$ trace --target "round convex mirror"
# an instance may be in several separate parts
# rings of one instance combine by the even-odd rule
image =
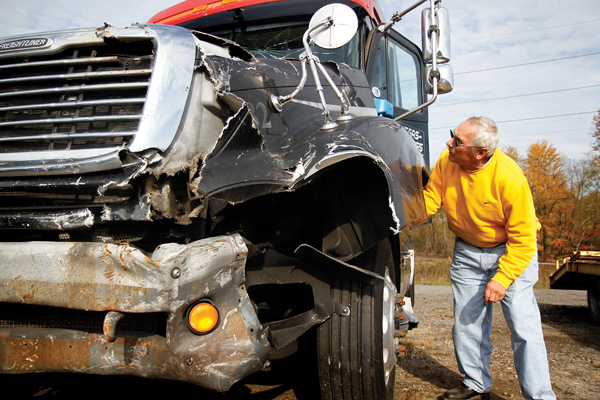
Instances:
[[[334,3],[325,6],[318,10],[312,17],[309,26],[309,30],[325,21],[330,17],[333,23],[315,29],[310,35],[315,44],[326,49],[333,49],[341,47],[348,43],[354,36],[358,28],[358,20],[354,11],[346,5],[338,3]]]

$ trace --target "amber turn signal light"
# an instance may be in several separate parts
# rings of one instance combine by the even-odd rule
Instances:
[[[188,325],[193,332],[199,334],[204,334],[209,333],[217,327],[219,320],[219,313],[215,306],[206,301],[201,301],[192,306],[188,311],[187,315]]]

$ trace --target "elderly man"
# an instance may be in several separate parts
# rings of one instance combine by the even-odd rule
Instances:
[[[492,380],[489,370],[492,348],[490,336],[493,304],[500,301],[506,321],[510,329],[515,366],[523,394],[526,399],[555,399],[551,384],[539,310],[532,289],[538,278],[536,235],[539,225],[535,212],[531,193],[526,179],[517,164],[498,148],[498,134],[496,124],[488,117],[471,117],[450,132],[451,138],[432,172],[425,189],[425,198],[428,214],[432,215],[443,205],[446,213],[449,227],[457,236],[450,273],[454,299],[454,323],[453,334],[455,352],[460,372],[465,375],[462,386],[448,391],[443,396],[448,399],[489,399]]]

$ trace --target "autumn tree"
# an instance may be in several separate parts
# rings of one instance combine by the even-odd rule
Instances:
[[[592,144],[592,148],[590,152],[590,156],[591,158],[589,162],[590,166],[590,184],[596,191],[600,191],[600,109],[597,114],[594,116],[593,121],[592,135],[594,140]]]
[[[594,242],[597,236],[597,226],[600,220],[600,214],[598,210],[598,191],[594,189],[593,181],[595,172],[593,166],[593,160],[589,157],[584,159],[569,161],[566,165],[566,177],[569,190],[571,207],[564,210],[561,223],[563,227],[562,232],[562,236],[569,251],[588,250],[594,248]]]
[[[567,245],[561,231],[565,211],[568,207],[572,206],[564,170],[565,161],[553,145],[544,140],[533,144],[529,147],[523,165],[523,169],[530,185],[538,218],[542,226],[538,239],[540,250],[542,257],[553,257],[554,253],[566,249]]]
[[[581,201],[581,220],[585,222],[585,232],[581,244],[581,250],[600,250],[600,109],[593,119],[592,134],[593,140],[591,151],[587,153],[587,157],[582,163],[582,165],[576,173],[579,175],[584,182],[582,184],[583,188],[580,195]]]
[[[502,149],[504,153],[514,160],[517,164],[522,165],[522,164],[524,160],[520,154],[519,153],[517,148],[509,145]]]
[[[593,126],[592,135],[594,139],[594,141],[592,145],[592,150],[596,153],[596,157],[600,157],[600,111],[599,109],[597,113],[593,118]]]
[[[558,253],[582,250],[600,250],[600,110],[593,120],[592,134],[595,139],[591,149],[583,158],[575,160],[567,160],[559,155],[554,146],[544,141],[531,145],[522,166],[531,186],[537,213],[542,225],[539,240],[542,255],[550,259]]]

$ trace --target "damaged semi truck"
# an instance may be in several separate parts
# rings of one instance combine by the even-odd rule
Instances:
[[[373,0],[331,2],[307,0],[188,0],[159,13],[147,23],[121,28],[112,26],[35,34],[0,39],[0,373],[63,372],[138,376],[186,381],[216,391],[227,391],[234,383],[265,367],[269,362],[301,351],[314,353],[323,399],[393,399],[394,371],[401,338],[416,320],[411,311],[413,266],[411,252],[400,244],[399,232],[427,222],[422,191],[428,176],[428,105],[451,88],[447,11],[435,0],[420,0],[385,23],[381,7]],[[427,2],[422,14],[423,51],[392,28],[404,15]]]

